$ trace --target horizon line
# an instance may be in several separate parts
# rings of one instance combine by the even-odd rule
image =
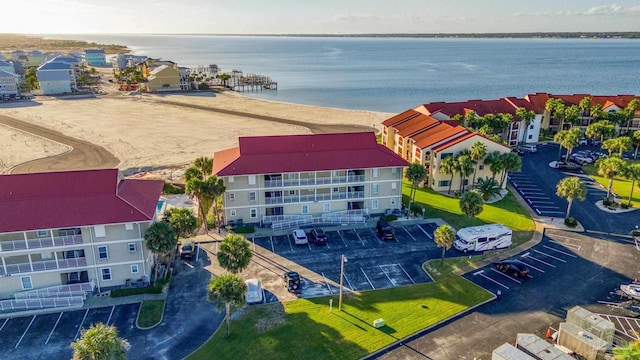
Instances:
[[[172,33],[150,32],[129,33],[105,32],[67,33],[0,33],[8,35],[12,34],[17,35],[36,36],[41,35],[161,35],[184,36],[285,36],[308,37],[428,37],[445,36],[449,37],[454,36],[523,36],[546,35],[617,35],[640,34],[640,31],[536,31],[532,32],[471,32],[449,33],[444,32],[434,33],[417,33],[405,32],[383,33]]]

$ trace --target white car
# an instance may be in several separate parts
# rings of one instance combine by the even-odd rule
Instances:
[[[632,283],[633,284],[620,285],[620,288],[624,295],[632,299],[639,300],[640,300],[640,285]]]
[[[244,282],[247,287],[247,291],[245,295],[245,300],[247,304],[258,304],[264,302],[264,297],[260,279],[249,279]]]
[[[535,145],[524,145],[520,147],[523,150],[530,153],[536,153],[537,151],[537,146]]]
[[[306,233],[301,229],[297,229],[293,231],[293,236],[295,245],[304,245],[308,244],[308,239]]]

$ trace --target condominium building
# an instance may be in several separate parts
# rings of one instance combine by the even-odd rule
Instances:
[[[105,53],[104,49],[86,49],[84,52],[84,59],[88,66],[105,66],[106,64]]]
[[[224,216],[227,221],[238,220],[256,225],[271,226],[275,229],[318,223],[361,221],[366,215],[383,213],[388,209],[397,209],[401,207],[401,196],[403,169],[408,163],[388,149],[377,143],[373,132],[355,133],[241,137],[238,147],[216,152],[213,159],[213,174],[223,179],[226,189],[224,196]]]
[[[0,281],[0,299],[16,296],[22,292],[74,284],[86,284],[88,288],[101,290],[133,283],[144,283],[149,281],[153,258],[143,244],[143,234],[155,220],[157,204],[163,185],[162,181],[124,179],[116,169],[93,170],[5,175],[0,175]]]

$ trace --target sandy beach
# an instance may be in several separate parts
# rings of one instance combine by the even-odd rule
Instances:
[[[129,174],[148,168],[182,167],[200,156],[212,156],[215,151],[236,146],[238,137],[247,136],[359,131],[379,129],[381,121],[393,114],[327,108],[275,102],[250,98],[234,93],[199,93],[195,94],[131,95],[109,90],[106,95],[86,98],[70,97],[66,98],[36,97],[32,102],[12,102],[0,103],[0,116],[22,122],[24,130],[0,125],[0,172],[5,173],[14,167],[13,172],[65,170],[114,166],[104,159],[105,164],[95,164],[100,161],[77,156],[73,161],[64,160],[66,155],[53,156],[69,152],[71,140],[105,149],[105,155],[95,159],[108,158],[109,153],[116,158],[117,166]],[[42,157],[46,160],[31,162],[29,166],[15,166]],[[53,136],[44,129],[55,131],[56,141],[46,140]],[[57,160],[55,167],[49,166]]]

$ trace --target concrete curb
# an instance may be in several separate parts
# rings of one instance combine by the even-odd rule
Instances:
[[[158,299],[163,301],[162,311],[160,320],[155,324],[148,327],[140,327],[138,323],[140,314],[144,300],[142,302],[138,311],[135,324],[138,329],[143,330],[148,330],[156,327],[162,323],[164,318],[164,313],[166,305],[166,299]],[[151,301],[155,301],[153,300],[148,300]]]

